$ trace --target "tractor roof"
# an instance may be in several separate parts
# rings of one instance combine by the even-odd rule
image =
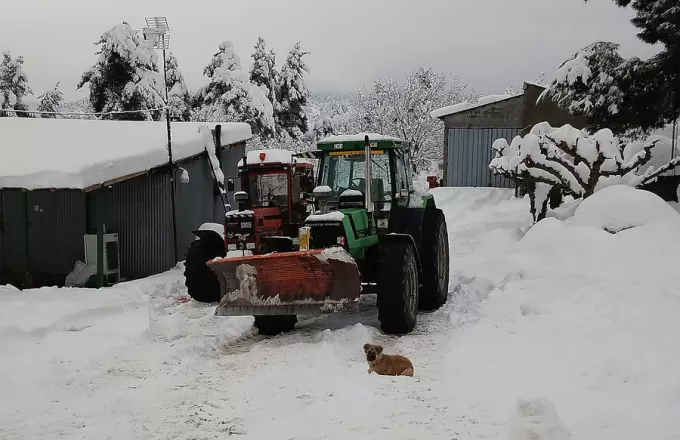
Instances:
[[[246,153],[246,162],[248,166],[265,165],[276,165],[281,164],[286,165],[290,165],[294,163],[293,158],[293,152],[281,149],[267,149],[263,150],[254,150]],[[238,167],[243,167],[243,158],[238,163]]]
[[[317,144],[318,148],[323,151],[332,150],[359,150],[365,148],[365,137],[368,136],[371,144],[371,148],[381,149],[392,148],[408,148],[408,143],[402,139],[390,136],[383,135],[375,133],[361,133],[353,135],[336,135],[327,137],[318,141]]]

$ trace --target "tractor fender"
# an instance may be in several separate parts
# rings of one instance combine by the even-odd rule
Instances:
[[[219,224],[215,223],[204,223],[196,230],[192,231],[193,234],[200,239],[205,239],[207,240],[216,235],[224,242],[225,237],[224,234],[224,225]]]
[[[422,270],[422,266],[420,258],[420,254],[419,249],[415,242],[413,237],[409,234],[393,233],[382,235],[379,236],[379,245],[389,243],[404,242],[408,242],[412,244],[414,248],[415,254],[418,270],[420,273]]]

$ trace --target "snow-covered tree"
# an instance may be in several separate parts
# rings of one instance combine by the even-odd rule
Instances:
[[[169,53],[166,59],[165,65],[167,78],[168,98],[168,104],[170,108],[170,114],[171,120],[180,121],[189,121],[191,118],[191,97],[183,76],[179,69],[177,59],[173,54]]]
[[[444,74],[435,72],[432,68],[419,68],[407,75],[404,81],[393,79],[378,79],[371,88],[365,89],[357,96],[358,123],[363,131],[371,131],[399,137],[411,143],[412,165],[415,171],[432,168],[432,162],[443,159],[443,124],[438,120],[431,117],[430,112],[435,109],[465,101],[471,97],[465,94],[466,85],[462,84],[457,77],[449,78]]]
[[[655,155],[655,150],[661,138],[649,139],[646,143],[634,145],[619,141],[611,130],[603,129],[591,135],[584,130],[579,130],[569,125],[555,128],[544,122],[533,127],[530,133],[523,137],[516,136],[509,145],[506,139],[497,139],[492,146],[495,156],[488,167],[495,173],[521,180],[525,183],[530,194],[534,219],[538,221],[545,217],[549,193],[554,186],[563,194],[570,195],[577,199],[588,197],[603,187],[615,183],[621,183],[633,186],[642,186],[662,174],[680,165],[680,157],[657,167],[645,167]]]
[[[96,63],[84,73],[77,87],[79,89],[88,83],[90,92],[89,98],[95,112],[112,112],[146,110],[161,108],[165,106],[164,80],[158,69],[158,56],[151,46],[127,23],[123,22],[106,31],[95,44],[100,46],[100,50],[95,54],[99,55]],[[142,112],[102,115],[101,119],[134,120],[159,120],[164,112]]]
[[[2,54],[2,61],[0,61],[0,116],[15,116],[26,117],[27,113],[17,113],[4,110],[29,110],[23,102],[24,97],[33,93],[31,89],[28,85],[28,79],[23,70],[24,59],[20,56],[12,59],[11,52],[7,51]]]
[[[274,50],[267,51],[265,40],[260,37],[255,47],[255,52],[250,56],[254,59],[250,71],[250,81],[261,88],[264,92],[269,100],[275,108],[277,107],[276,88],[278,74],[276,70],[276,56]]]
[[[606,127],[618,135],[627,134],[637,134],[662,127],[672,119],[669,100],[672,93],[669,87],[672,82],[666,69],[666,62],[661,54],[644,61],[637,58],[625,59],[618,54],[619,45],[607,42],[598,42],[581,49],[573,57],[562,64],[556,73],[555,78],[539,99],[550,99],[573,114],[586,116],[588,130],[597,130]]]
[[[233,122],[246,122],[250,124],[254,134],[258,135],[274,131],[273,106],[262,89],[250,81],[248,72],[244,71],[239,57],[235,52],[233,46],[230,42],[226,41],[219,45],[219,50],[213,57],[210,63],[204,70],[204,75],[210,78],[210,83],[199,91],[200,108],[194,116],[194,120]]]
[[[309,92],[303,75],[310,72],[302,57],[310,53],[301,50],[299,41],[289,53],[280,73],[276,95],[278,100],[276,119],[280,129],[284,130],[293,138],[300,138],[308,129],[308,120],[304,108],[308,102]]]
[[[59,83],[57,83],[55,87],[47,91],[39,96],[39,104],[37,110],[41,112],[49,112],[48,114],[42,114],[41,117],[44,118],[54,118],[57,116],[49,113],[53,113],[57,112],[60,105],[63,100],[63,94],[59,88]]]

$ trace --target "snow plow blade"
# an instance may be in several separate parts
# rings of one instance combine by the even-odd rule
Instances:
[[[254,256],[233,257],[213,260],[207,264],[216,274],[221,287],[221,300],[215,311],[215,316],[289,315],[298,314],[321,314],[357,310],[361,289],[359,270],[353,258],[341,247],[328,248],[330,249],[276,253]]]

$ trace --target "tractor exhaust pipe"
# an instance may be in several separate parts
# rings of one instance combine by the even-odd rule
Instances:
[[[365,203],[366,209],[369,214],[374,212],[374,207],[372,197],[372,162],[370,142],[367,134],[365,137]]]

